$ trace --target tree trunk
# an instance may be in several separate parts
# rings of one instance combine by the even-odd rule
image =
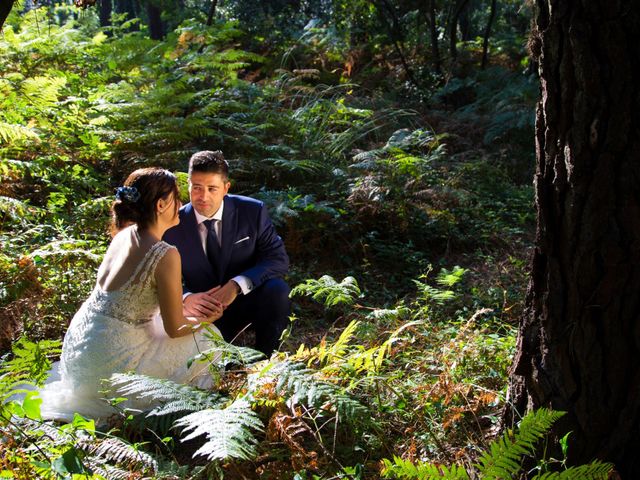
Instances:
[[[156,6],[152,0],[147,0],[146,8],[147,12],[148,19],[149,33],[150,38],[154,40],[161,40],[164,36],[164,30],[162,21],[161,16],[161,9],[157,6]]]
[[[219,0],[212,0],[207,19],[206,24],[207,26],[211,26],[215,17],[216,9],[218,1]]]
[[[0,32],[8,16],[12,9],[15,2],[15,0],[3,0],[1,1],[0,2]]]
[[[417,82],[404,54],[403,45],[404,36],[400,22],[393,6],[389,4],[389,0],[381,0],[382,5],[387,11],[392,22],[391,26],[387,21],[383,9],[380,5],[376,5],[375,1],[373,2],[377,8],[381,22],[387,27],[391,39],[395,50],[399,57],[406,75],[408,79],[413,85],[418,86]]]
[[[450,16],[449,30],[450,34],[449,38],[450,46],[449,44],[450,55],[452,62],[456,60],[457,56],[457,37],[458,23],[459,17],[462,11],[465,7],[469,0],[457,0],[454,5]]]
[[[570,431],[568,461],[575,465],[597,458],[615,463],[623,478],[635,478],[640,469],[640,307],[640,98],[636,90],[640,80],[640,3],[630,0],[586,0],[571,2],[559,0],[537,0],[532,49],[538,56],[542,96],[537,108],[536,131],[537,169],[535,183],[538,228],[526,309],[521,322],[508,399],[518,416],[528,409],[544,406],[569,412],[556,428],[561,435]],[[506,410],[506,419],[515,412]]]
[[[473,33],[474,29],[471,19],[471,13],[473,13],[472,2],[468,2],[465,6],[461,11],[459,16],[458,23],[460,30],[460,34],[462,42],[474,40],[475,36]]]
[[[492,0],[490,9],[490,13],[489,17],[484,34],[483,41],[483,50],[481,64],[481,69],[485,69],[488,62],[488,50],[489,40],[491,33],[492,26],[495,18],[497,6],[497,0]]]
[[[111,15],[113,6],[112,4],[112,0],[101,0],[100,4],[99,17],[101,27],[106,27],[111,25]]]
[[[439,48],[438,39],[436,5],[436,0],[429,0],[427,7],[429,12],[422,10],[424,18],[429,30],[432,64],[435,72],[439,75],[442,71],[442,65]]]
[[[114,0],[114,5],[116,13],[128,13],[127,20],[138,17],[138,11],[136,3],[136,0]],[[133,29],[137,29],[137,26],[134,26]]]

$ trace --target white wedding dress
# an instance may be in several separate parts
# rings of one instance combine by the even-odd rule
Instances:
[[[98,420],[106,418],[117,412],[104,398],[107,385],[102,382],[114,373],[132,372],[204,387],[211,385],[211,376],[207,373],[207,364],[195,362],[188,368],[188,360],[200,352],[211,347],[210,340],[200,331],[182,337],[174,338],[154,332],[153,319],[159,314],[159,304],[154,273],[157,265],[168,250],[175,247],[161,241],[154,244],[147,252],[123,286],[113,291],[105,291],[98,284],[72,320],[64,339],[61,358],[45,386],[40,391],[42,416],[46,419],[72,421],[75,413]],[[133,408],[148,408],[153,402],[132,400],[124,405]]]

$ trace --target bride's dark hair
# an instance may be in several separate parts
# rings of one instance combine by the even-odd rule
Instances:
[[[137,169],[129,175],[122,186],[117,189],[116,199],[112,205],[112,217],[111,230],[112,234],[133,223],[137,224],[139,228],[144,229],[150,226],[157,219],[156,206],[158,200],[167,198],[171,193],[176,200],[174,204],[174,215],[179,205],[179,193],[175,176],[167,170],[155,167]]]

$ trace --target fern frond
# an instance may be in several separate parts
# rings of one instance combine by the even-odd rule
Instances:
[[[449,467],[427,463],[421,463],[415,464],[407,460],[404,460],[398,456],[394,456],[393,462],[387,459],[383,459],[383,464],[382,477],[387,478],[429,480],[441,479],[456,480],[469,480],[469,476],[465,469],[454,465]]]
[[[193,362],[213,362],[213,364],[220,367],[224,367],[230,364],[248,365],[264,359],[265,355],[260,351],[247,347],[235,345],[225,341],[215,332],[209,329],[206,334],[209,341],[214,346],[209,349],[203,351],[193,358]]]
[[[24,81],[21,86],[20,92],[31,102],[33,106],[39,109],[44,109],[54,106],[58,100],[59,91],[66,85],[66,77],[60,77],[38,76],[40,77],[29,78]]]
[[[186,441],[204,435],[207,440],[194,454],[194,456],[204,456],[211,460],[222,460],[232,458],[246,460],[254,458],[257,453],[256,447],[258,442],[252,432],[256,431],[261,432],[265,429],[258,416],[251,408],[249,403],[244,399],[238,399],[224,409],[208,409],[193,413],[182,418],[175,423],[175,427],[182,428],[182,434],[190,432],[182,441]]]
[[[9,197],[4,196],[0,196],[0,213],[5,213],[15,219],[22,218],[26,216],[31,216],[42,211],[34,207],[23,201]]]
[[[271,158],[266,158],[262,161],[270,162],[279,167],[286,169],[287,171],[294,172],[299,171],[309,173],[315,173],[322,170],[323,166],[320,162],[309,159],[298,159],[290,160],[283,158]]]
[[[564,412],[553,411],[545,408],[541,408],[524,417],[520,424],[517,432],[508,431],[500,438],[490,444],[490,448],[482,454],[476,466],[484,478],[509,478],[519,472],[522,456],[533,454],[537,443],[547,432],[554,422],[564,415]]]
[[[38,134],[30,128],[17,124],[12,124],[4,122],[0,122],[0,140],[5,143],[10,144],[24,141],[30,139],[39,140]]]
[[[385,359],[390,351],[392,346],[397,340],[400,334],[407,329],[422,323],[421,321],[415,321],[404,324],[391,334],[388,339],[384,341],[381,345],[364,350],[357,351],[351,354],[346,357],[346,363],[354,370],[358,373],[365,373],[369,375],[378,373],[382,367]]]
[[[451,287],[458,283],[462,278],[462,276],[468,271],[463,268],[456,265],[449,271],[443,267],[436,277],[436,282],[440,285],[448,287]]]
[[[361,295],[361,291],[355,278],[351,276],[346,277],[339,283],[332,277],[328,275],[323,275],[319,280],[309,279],[293,288],[291,292],[291,296],[300,295],[311,296],[315,301],[323,302],[326,307],[333,307],[339,305],[351,305],[355,302],[354,298]]]
[[[321,409],[326,412],[335,412],[343,421],[354,421],[366,417],[368,410],[361,404],[349,396],[338,386],[318,378],[318,372],[307,368],[302,364],[286,360],[276,364],[255,374],[249,375],[247,380],[251,390],[255,391],[260,384],[272,384],[277,394],[286,399],[287,403],[292,407],[299,404]]]
[[[391,320],[403,317],[405,315],[411,311],[406,307],[401,306],[393,309],[377,309],[373,310],[366,315],[366,319],[381,320]]]
[[[110,437],[97,442],[94,440],[86,440],[79,442],[79,447],[86,451],[88,455],[103,461],[114,462],[119,465],[131,468],[149,468],[155,471],[157,468],[157,463],[153,457],[147,453],[142,451],[130,444],[116,437]]]
[[[531,480],[573,480],[577,479],[584,480],[606,480],[610,478],[610,475],[613,469],[613,465],[609,463],[604,463],[597,460],[588,464],[572,467],[560,472],[549,472],[537,475]]]
[[[102,464],[93,460],[94,459],[89,458],[84,460],[89,468],[90,467],[94,474],[101,476],[97,478],[103,478],[107,480],[128,480],[132,478],[132,472],[128,469],[116,467],[108,464]]]
[[[200,390],[188,385],[175,383],[167,379],[161,379],[139,374],[125,373],[127,374],[113,374],[109,381],[119,394],[126,396],[132,396],[142,399],[152,399],[162,404],[152,409],[147,416],[159,416],[182,412],[190,412],[218,406],[222,396],[214,392]]]

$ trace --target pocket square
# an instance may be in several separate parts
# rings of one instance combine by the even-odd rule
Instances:
[[[251,237],[247,236],[243,238],[238,240],[235,243],[234,241],[234,245],[236,245],[250,239],[250,238]]]

